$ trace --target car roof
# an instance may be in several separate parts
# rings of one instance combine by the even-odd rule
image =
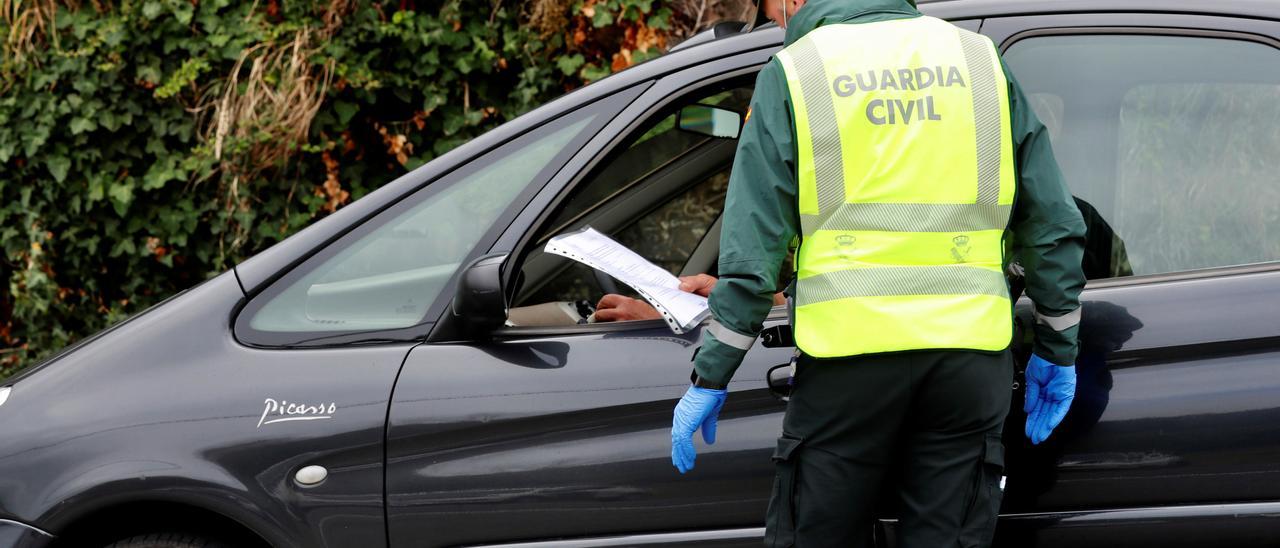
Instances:
[[[1071,13],[1125,12],[1148,12],[1222,15],[1264,18],[1280,18],[1280,2],[1273,0],[919,0],[920,9],[930,15],[943,18],[958,19],[999,16]]]

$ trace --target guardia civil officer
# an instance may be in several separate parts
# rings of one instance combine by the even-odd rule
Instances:
[[[1026,292],[1035,304],[1034,353],[1027,368],[1026,434],[1034,444],[1044,440],[1065,415],[1074,393],[1084,224],[1054,160],[1047,134],[989,39],[919,13],[911,0],[765,0],[761,9],[786,29],[785,48],[759,73],[750,112],[739,142],[724,214],[717,283],[709,298],[714,315],[695,360],[694,382],[674,410],[671,460],[683,474],[694,467],[693,433],[699,429],[711,444],[729,380],[761,329],[789,243],[798,240],[795,281],[788,289],[799,357],[794,387],[774,457],[778,469],[767,521],[767,544],[774,546],[858,546],[867,543],[877,498],[887,486],[899,495],[901,547],[988,546],[1001,498],[1002,424],[1010,405],[1012,306],[1006,271],[1024,273]]]

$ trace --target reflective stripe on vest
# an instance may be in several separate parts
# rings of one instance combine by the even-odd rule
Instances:
[[[777,55],[787,79],[797,136],[799,200],[803,238],[798,251],[795,326],[797,345],[810,356],[829,357],[918,349],[1004,349],[1012,334],[1011,306],[1003,270],[1003,236],[1011,211],[1015,186],[1007,85],[994,47],[988,39],[929,16],[865,24],[834,24],[815,29]]]

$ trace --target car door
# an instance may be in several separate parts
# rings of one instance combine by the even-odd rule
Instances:
[[[770,455],[780,428],[784,405],[769,393],[765,377],[768,368],[788,362],[790,349],[755,347],[730,386],[732,392],[721,416],[718,443],[708,447],[700,441],[697,469],[681,476],[669,462],[671,411],[689,384],[692,357],[702,328],[677,335],[660,320],[552,327],[512,327],[493,333],[490,340],[437,341],[414,348],[407,359],[395,389],[388,429],[388,518],[392,546],[486,545],[507,542],[545,542],[547,546],[614,544],[711,545],[758,545],[772,474]],[[772,48],[727,57],[661,79],[581,153],[585,156],[576,171],[561,173],[548,188],[548,195],[511,226],[510,244],[496,243],[495,250],[512,252],[511,267],[532,278],[546,257],[531,258],[549,235],[593,219],[593,225],[635,245],[643,243],[647,228],[629,235],[614,216],[633,210],[643,213],[637,222],[654,228],[666,222],[672,204],[698,205],[702,200],[680,198],[701,190],[663,190],[684,173],[694,173],[708,154],[722,162],[687,181],[703,180],[731,162],[733,143],[688,143],[666,148],[676,156],[640,166],[618,160],[620,151],[648,138],[650,130],[672,132],[673,108],[729,81],[750,83]],[[596,193],[587,183],[623,169],[631,170],[617,189]],[[674,197],[647,208],[618,205],[639,191],[642,197],[669,191]],[[538,290],[532,294],[572,295],[573,282],[556,291]],[[714,215],[701,218],[701,230],[709,231]],[[600,194],[581,208],[575,199]],[[690,260],[682,254],[672,268]],[[594,210],[612,212],[592,217]]]
[[[1274,512],[1280,499],[1280,357],[1280,262],[1280,180],[1280,131],[1280,23],[1271,20],[1188,15],[1107,13],[991,18],[981,30],[993,38],[1049,132],[1058,161],[1089,227],[1085,268],[1089,280],[1083,298],[1077,395],[1069,415],[1046,443],[1031,447],[1022,435],[1023,414],[1015,408],[1006,427],[1008,478],[997,546],[1204,546],[1273,546],[1280,541]],[[1029,326],[1029,306],[1019,305],[1020,322]]]

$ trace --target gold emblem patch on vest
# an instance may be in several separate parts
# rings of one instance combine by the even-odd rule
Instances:
[[[850,254],[854,249],[856,242],[856,237],[851,235],[840,235],[835,238],[837,245],[837,252],[841,258],[848,262],[854,260]]]
[[[968,256],[971,251],[970,240],[969,236],[965,235],[959,235],[952,239],[954,246],[951,250],[951,254],[957,264],[966,262]]]

